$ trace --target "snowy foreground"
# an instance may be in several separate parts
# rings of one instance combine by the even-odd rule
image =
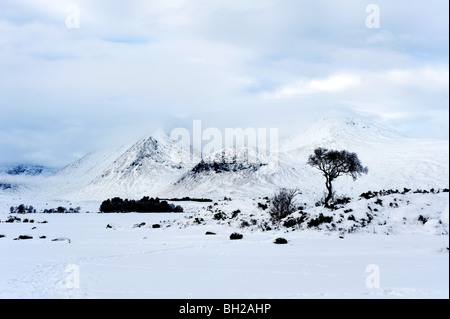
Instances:
[[[283,229],[256,232],[250,228],[237,228],[218,223],[181,227],[176,225],[185,225],[189,213],[167,214],[142,214],[137,213],[119,214],[82,213],[74,214],[35,214],[17,215],[23,222],[5,223],[8,214],[0,213],[0,240],[0,298],[240,298],[449,298],[449,278],[448,231],[445,235],[426,232],[395,233],[391,234],[355,232],[342,235],[337,232],[310,230],[287,231]],[[230,240],[229,235],[238,230],[244,237],[240,240]],[[287,239],[289,244],[278,245],[273,242],[278,236]],[[13,240],[21,235],[30,235],[33,239]],[[33,223],[23,223],[24,218],[33,219]],[[161,228],[152,228],[158,222]],[[217,235],[204,235],[208,231]],[[163,222],[175,219],[179,222]]]

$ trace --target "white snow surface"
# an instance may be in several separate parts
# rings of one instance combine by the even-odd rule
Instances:
[[[203,225],[181,229],[174,227],[154,229],[149,225],[174,216],[153,214],[82,214],[54,215],[32,216],[37,221],[49,221],[45,224],[36,224],[36,229],[25,223],[0,224],[0,233],[7,236],[0,239],[0,298],[205,298],[430,298],[448,298],[448,236],[413,235],[351,234],[342,239],[333,234],[309,231],[282,233],[241,231],[245,238],[233,242],[228,238],[233,229],[222,225]],[[376,265],[379,269],[380,286],[371,288],[366,285],[370,273],[366,272],[368,265]],[[47,239],[12,240],[20,234],[39,236],[46,235]],[[289,240],[288,245],[276,245],[272,241],[281,236]],[[134,224],[146,222],[146,227],[133,228]],[[51,241],[56,238],[69,238],[71,241]],[[206,231],[216,232],[216,236],[205,236]],[[114,228],[105,228],[109,224]]]

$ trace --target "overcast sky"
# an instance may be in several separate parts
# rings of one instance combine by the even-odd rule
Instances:
[[[449,93],[449,2],[445,0],[373,0],[302,0],[130,0],[0,0],[0,163],[25,162],[61,167],[98,147],[150,135],[159,125],[169,132],[172,127],[192,128],[192,120],[202,120],[202,127],[232,127],[279,128],[281,137],[330,109],[356,113],[386,124],[409,136],[448,139]],[[379,7],[379,28],[368,28],[365,21],[376,12],[365,12],[371,2]]]

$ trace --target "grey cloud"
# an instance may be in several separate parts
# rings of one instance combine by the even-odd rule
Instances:
[[[367,1],[255,1],[192,1],[180,0],[128,1],[95,1],[79,0],[81,28],[67,29],[64,22],[67,14],[65,8],[74,1],[43,1],[20,0],[12,2],[0,1],[0,112],[0,161],[42,159],[42,164],[60,165],[73,159],[76,154],[82,154],[106,144],[151,133],[156,127],[189,126],[193,119],[201,119],[206,125],[220,128],[240,126],[277,127],[287,132],[328,109],[354,110],[363,114],[366,106],[371,105],[372,115],[412,135],[447,137],[441,133],[448,125],[448,120],[442,120],[442,115],[448,113],[448,88],[435,89],[421,85],[415,69],[448,69],[448,2],[435,0],[424,6],[422,1],[378,1],[381,11],[381,29],[366,29],[365,24]],[[338,74],[353,74],[363,82],[342,92],[312,91],[285,99],[263,99],[264,94],[316,80],[324,81]],[[370,76],[395,70],[405,71],[407,86]],[[402,117],[391,117],[396,114],[408,114]]]

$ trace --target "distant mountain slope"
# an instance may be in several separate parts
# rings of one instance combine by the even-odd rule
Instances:
[[[436,140],[408,138],[391,129],[362,118],[337,116],[339,117],[324,118],[314,123],[307,129],[280,143],[281,157],[285,157],[297,169],[301,169],[300,161],[305,162],[315,148],[320,147],[356,152],[364,165],[369,167],[369,174],[363,176],[356,182],[342,177],[337,181],[347,192],[380,188],[388,188],[415,187],[420,188],[447,187],[449,183],[449,142]],[[303,172],[307,177],[313,173],[317,175],[319,171],[314,171],[310,166]]]
[[[16,164],[18,165],[13,165],[0,167],[0,175],[17,175],[38,176],[36,175],[48,176],[56,172],[56,169],[51,168],[40,165],[20,164]]]
[[[207,155],[173,184],[168,186],[164,191],[172,196],[194,196],[194,194],[203,194],[200,196],[218,196],[251,194],[255,192],[270,192],[273,188],[273,184],[263,182],[264,176],[274,170],[274,158],[263,154],[253,147],[239,147],[235,148],[229,147]]]
[[[314,122],[309,126],[301,130],[280,142],[280,151],[287,152],[310,146],[325,145],[330,148],[339,148],[356,145],[360,143],[371,143],[369,142],[379,143],[393,141],[399,141],[407,138],[398,132],[390,128],[363,118],[354,116],[349,116],[339,113],[332,113],[321,118]]]
[[[32,193],[46,184],[46,179],[57,171],[54,169],[40,165],[24,164],[14,164],[12,165],[2,165],[0,168],[0,194],[19,195]]]
[[[115,196],[127,197],[132,198],[152,194],[176,181],[186,170],[190,169],[190,154],[184,147],[160,132],[156,132],[153,136],[141,140],[130,146],[124,146],[112,151],[106,151],[89,154],[76,162],[69,165],[54,175],[58,175],[53,184],[58,185],[64,184],[62,189],[59,185],[56,191],[59,197],[89,199],[103,199]]]
[[[172,187],[167,188],[167,192],[173,192],[177,195],[185,194],[191,196],[221,196],[230,195],[253,196],[270,194],[280,187],[297,188],[320,197],[324,189],[324,180],[320,172],[306,164],[308,157],[316,147],[321,147],[356,152],[364,165],[369,167],[369,175],[364,175],[355,182],[351,178],[341,177],[335,181],[337,194],[357,195],[368,190],[388,188],[415,188],[449,187],[449,142],[408,138],[391,129],[361,118],[338,115],[324,117],[305,129],[280,142],[279,152],[271,156],[270,165],[258,167],[257,169],[236,171],[221,171],[207,170],[192,172],[185,176]],[[216,158],[221,153],[217,151]]]
[[[324,191],[324,179],[319,171],[306,164],[309,155],[318,147],[356,152],[364,166],[368,166],[370,172],[355,181],[344,176],[335,181],[334,187],[338,195],[358,195],[369,190],[413,188],[425,189],[449,187],[449,141],[444,141],[407,138],[393,130],[363,118],[335,115],[325,117],[279,143],[279,150],[268,154],[251,147],[226,148],[204,156],[200,162],[193,161],[199,154],[191,155],[189,149],[160,132],[154,134],[135,143],[110,150],[91,153],[48,177],[7,175],[0,180],[4,192],[31,190],[39,196],[78,200],[101,200],[115,196],[131,198],[140,198],[144,196],[177,197],[210,197],[239,196],[250,197],[270,195],[281,187],[296,188],[319,199]]]
[[[49,177],[47,182],[44,186],[43,192],[57,198],[73,198],[72,194],[81,194],[92,181],[100,177],[103,171],[110,165],[122,154],[126,151],[127,146],[122,146],[115,149],[98,151],[88,154],[76,161],[59,170],[53,175]],[[91,198],[96,199],[95,193],[93,197]]]

